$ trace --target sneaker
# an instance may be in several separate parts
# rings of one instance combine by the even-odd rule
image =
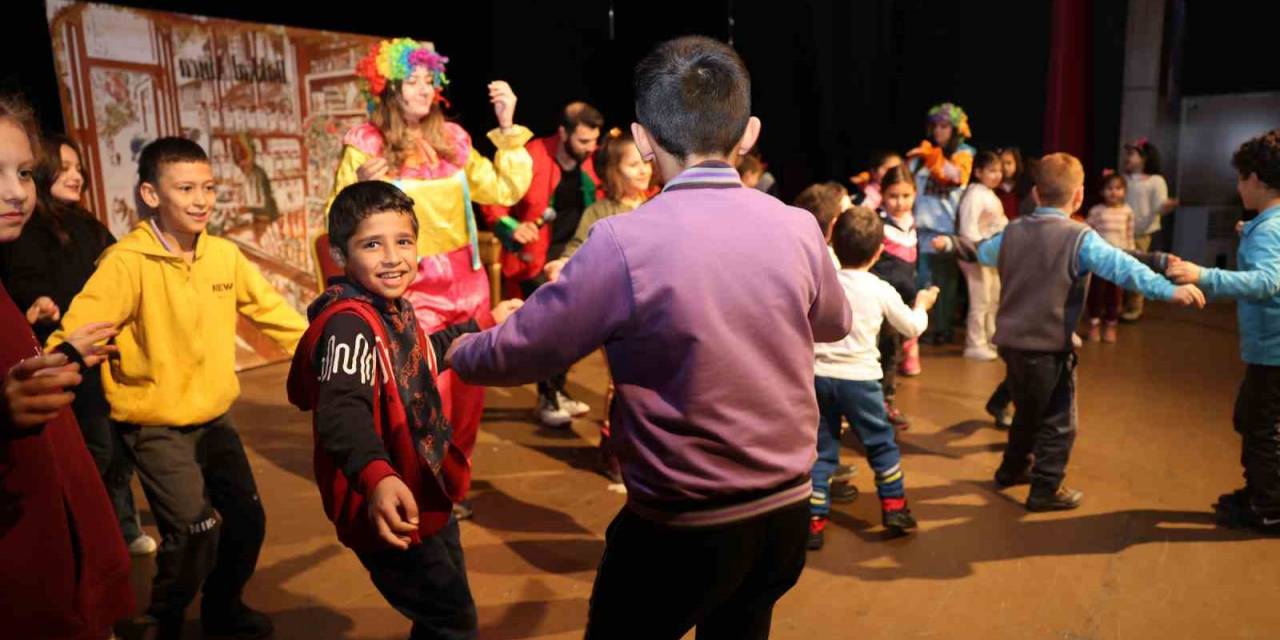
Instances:
[[[857,487],[847,482],[832,482],[829,488],[829,494],[830,500],[834,503],[850,503],[855,501],[859,494]]]
[[[1142,313],[1138,311],[1128,311],[1121,314],[1120,320],[1127,323],[1133,323],[1138,321],[1142,318]]]
[[[1030,484],[1030,468],[1028,467],[1018,471],[1012,471],[1001,467],[994,473],[994,481],[999,488],[1008,488],[1013,486]]]
[[[1091,320],[1088,331],[1088,341],[1096,343],[1100,341],[1102,337],[1101,328],[1100,324],[1098,320]]]
[[[127,543],[130,556],[147,556],[156,553],[158,546],[156,541],[148,535],[142,534]]]
[[[901,507],[893,509],[882,509],[882,523],[888,531],[896,535],[903,535],[912,530],[917,529],[917,523],[910,511],[905,505]]]
[[[274,632],[274,627],[269,617],[262,613],[252,609],[242,603],[237,603],[227,611],[202,608],[201,625],[205,638],[223,638],[237,640],[254,640],[270,636]]]
[[[806,546],[808,550],[820,550],[824,544],[824,531],[830,519],[826,516],[811,516],[809,523],[809,532]]]
[[[997,429],[1008,430],[1012,427],[1012,418],[1007,405],[1003,406],[989,401],[985,408],[986,412],[992,416],[995,425]]]
[[[900,364],[898,374],[904,377],[915,377],[921,374],[922,370],[921,361],[919,355],[918,350],[912,350],[904,357],[902,363]]]
[[[462,502],[456,503],[452,506],[452,514],[455,520],[460,521],[472,519],[474,512],[469,500],[463,500]]]
[[[846,483],[852,480],[857,474],[857,466],[845,464],[839,464],[830,478],[830,483]]]
[[[543,397],[539,401],[537,412],[540,423],[546,427],[563,429],[570,426],[572,422],[572,417],[555,399]]]
[[[1070,510],[1078,508],[1081,504],[1083,497],[1083,493],[1077,490],[1069,489],[1064,486],[1060,486],[1055,493],[1046,496],[1033,493],[1029,496],[1026,502],[1027,511],[1038,512]]]
[[[587,414],[590,410],[590,406],[583,402],[574,399],[562,392],[557,392],[557,400],[560,407],[572,417],[579,417]]]
[[[997,352],[987,347],[977,347],[973,348],[966,348],[962,355],[967,359],[983,362],[988,362],[998,360],[999,356]]]
[[[1109,343],[1113,344],[1116,343],[1118,335],[1118,330],[1117,323],[1113,322],[1108,322],[1105,326],[1102,335],[1102,341],[1105,343]]]
[[[132,640],[181,640],[184,623],[183,617],[171,618],[162,620],[149,614],[143,614],[119,623],[118,627],[123,637]]]
[[[886,416],[891,424],[901,429],[906,430],[910,425],[909,420],[904,413],[891,403],[887,401],[885,403]]]

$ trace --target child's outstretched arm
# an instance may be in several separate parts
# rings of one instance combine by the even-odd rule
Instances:
[[[256,266],[237,250],[236,262],[235,289],[238,312],[252,320],[268,337],[291,355],[307,328],[307,322],[262,275]]]
[[[1148,298],[1204,307],[1204,296],[1195,286],[1177,287],[1126,252],[1113,247],[1092,230],[1088,230],[1082,236],[1078,258],[1080,273],[1091,272],[1130,291],[1136,291]]]
[[[1267,300],[1280,294],[1280,225],[1272,224],[1252,230],[1249,245],[1251,260],[1255,267],[1249,270],[1239,271],[1201,267],[1193,263],[1184,261],[1170,266],[1166,272],[1178,284],[1194,284],[1200,286],[1208,296],[1254,300]]]
[[[512,386],[537,381],[563,370],[604,344],[605,340],[625,330],[633,321],[634,300],[629,272],[611,225],[606,220],[597,224],[589,239],[567,265],[557,281],[545,285],[515,314],[502,324],[484,332],[459,337],[449,351],[446,362],[467,383],[495,386]]]

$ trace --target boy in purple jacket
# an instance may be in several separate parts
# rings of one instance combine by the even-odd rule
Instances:
[[[456,341],[448,360],[464,381],[486,385],[518,385],[540,380],[604,346],[618,395],[612,411],[613,441],[628,491],[628,503],[610,526],[590,605],[586,638],[678,639],[696,625],[699,638],[767,638],[774,602],[797,581],[805,561],[810,470],[815,456],[818,412],[812,387],[814,342],[836,341],[848,334],[852,318],[821,233],[809,214],[742,185],[730,159],[752,148],[762,125],[750,112],[750,78],[734,50],[712,39],[690,36],[662,43],[637,65],[634,83],[637,121],[631,126],[639,149],[668,178],[663,192],[630,214],[600,221],[556,282],[539,289],[505,325]]]

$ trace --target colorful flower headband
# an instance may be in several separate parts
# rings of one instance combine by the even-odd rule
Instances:
[[[961,107],[948,102],[934,106],[928,111],[927,118],[929,123],[946,122],[951,123],[962,142],[972,136],[967,115]]]
[[[444,69],[449,59],[437,53],[432,45],[405,38],[398,38],[393,40],[385,40],[372,45],[368,54],[356,65],[356,75],[362,79],[361,88],[371,111],[376,107],[388,82],[406,80],[416,67],[423,67],[432,72],[437,101],[444,100],[440,92],[449,82]]]
[[[1148,138],[1144,136],[1137,139],[1130,143],[1125,145],[1128,148],[1136,150],[1145,155],[1149,142]]]

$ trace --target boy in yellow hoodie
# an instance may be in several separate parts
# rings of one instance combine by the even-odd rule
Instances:
[[[265,516],[240,438],[226,414],[240,391],[234,367],[237,314],[246,316],[283,348],[292,353],[307,325],[232,242],[203,233],[214,208],[215,184],[209,159],[197,144],[180,138],[160,138],[143,149],[139,162],[139,196],[151,210],[130,232],[102,255],[96,270],[64,316],[61,329],[49,338],[49,348],[65,340],[68,333],[89,322],[110,321],[118,328],[118,354],[103,371],[103,383],[114,427],[121,430],[164,540],[158,552],[151,604],[143,621],[162,638],[179,638],[185,608],[202,588],[201,623],[206,635],[240,638],[263,638],[272,632],[270,619],[242,604],[241,591],[254,571],[265,533]]]

